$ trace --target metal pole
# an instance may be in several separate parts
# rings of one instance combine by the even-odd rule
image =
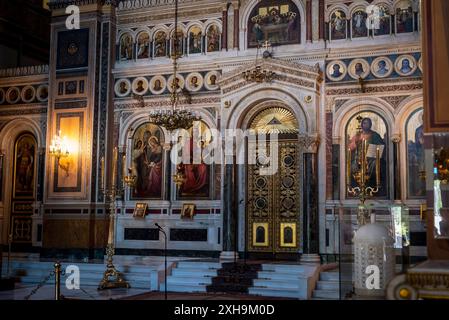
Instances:
[[[164,258],[165,266],[164,273],[165,291],[165,300],[169,300],[167,298],[167,236],[165,232],[164,233],[165,243]]]
[[[55,300],[60,300],[60,283],[61,269],[61,265],[58,261],[54,266],[55,270]]]

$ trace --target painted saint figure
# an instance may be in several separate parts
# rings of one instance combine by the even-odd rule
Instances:
[[[374,145],[383,151],[380,155],[380,173],[381,180],[379,193],[375,196],[386,196],[386,186],[385,182],[386,166],[386,161],[385,156],[386,152],[385,148],[386,144],[384,139],[380,135],[380,134],[372,130],[373,123],[371,118],[364,118],[361,122],[361,131],[357,133],[350,139],[348,148],[351,152],[351,172],[355,172],[360,170],[360,165],[359,161],[363,146],[366,140],[366,148],[365,153],[367,153],[370,145]],[[367,174],[370,177],[367,182],[367,186],[375,187],[377,186],[376,175],[376,157],[375,155],[371,157],[369,155],[367,159],[368,164],[367,169]],[[352,178],[351,186],[353,187],[358,186],[351,174]]]

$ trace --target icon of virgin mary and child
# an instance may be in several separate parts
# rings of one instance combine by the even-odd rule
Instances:
[[[161,198],[162,182],[162,168],[163,150],[160,141],[160,133],[158,130],[154,135],[148,130],[144,132],[142,140],[138,139],[134,141],[133,159],[137,178],[136,185],[133,192],[133,196],[137,198]]]

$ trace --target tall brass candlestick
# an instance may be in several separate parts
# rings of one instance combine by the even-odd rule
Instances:
[[[351,184],[351,174],[352,176],[351,169],[351,160],[352,162],[351,156],[352,158],[351,150],[352,149],[348,148],[347,153],[347,186],[350,186]]]
[[[105,189],[105,180],[104,182],[105,176],[105,160],[103,156],[100,161],[100,178],[101,176],[100,184],[100,188],[103,192]]]
[[[117,147],[115,147],[113,153],[113,157],[112,174],[112,188],[114,188],[117,186],[116,181],[117,168],[118,152]]]
[[[381,148],[377,147],[376,154],[376,182],[377,186],[380,186],[380,149]]]

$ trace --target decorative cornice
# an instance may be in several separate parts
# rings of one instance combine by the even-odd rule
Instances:
[[[406,91],[423,90],[423,83],[409,83],[407,84],[403,84],[393,85],[395,84],[373,87],[369,87],[365,88],[364,94],[376,94],[389,92]],[[344,88],[334,88],[326,90],[326,95],[331,96],[346,95],[361,95],[360,87],[346,87]]]
[[[111,5],[117,7],[119,4],[120,0],[53,0],[48,4],[49,8],[53,10],[65,8],[70,5],[75,5],[79,6],[95,4],[107,5]]]
[[[171,107],[171,102],[167,99],[162,100],[153,100],[142,102],[123,102],[115,101],[115,111],[120,111],[133,109],[154,108],[166,108]],[[194,105],[200,105],[216,103],[220,103],[221,101],[220,97],[202,97],[200,98],[192,98],[190,101],[186,99],[180,99],[179,104],[180,107],[184,107],[188,108]]]
[[[0,69],[0,78],[11,77],[30,76],[35,75],[39,75],[43,74],[45,75],[49,73],[49,66],[47,65],[38,65],[36,66],[30,66],[14,68],[2,69]]]
[[[20,109],[0,111],[0,116],[8,116],[27,115],[42,114],[46,114],[47,112],[47,108],[45,107],[41,108],[35,109]]]

